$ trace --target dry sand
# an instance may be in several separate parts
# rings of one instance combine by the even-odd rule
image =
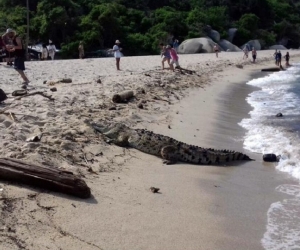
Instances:
[[[274,193],[274,187],[285,181],[292,182],[288,177],[275,171],[272,165],[263,164],[260,156],[248,153],[257,160],[251,163],[235,164],[225,167],[188,165],[180,163],[172,166],[165,166],[159,158],[131,149],[120,148],[106,143],[83,123],[85,119],[105,119],[123,122],[130,126],[149,129],[155,132],[171,136],[184,142],[205,147],[226,148],[242,151],[243,129],[236,124],[249,113],[250,108],[245,102],[245,97],[252,89],[242,84],[261,68],[273,65],[273,51],[259,51],[257,65],[242,60],[242,53],[220,53],[218,59],[212,54],[180,55],[181,67],[195,70],[196,74],[184,74],[160,70],[160,56],[136,57],[121,58],[121,72],[116,71],[113,58],[35,62],[26,63],[28,77],[32,80],[30,92],[43,91],[55,98],[54,102],[38,95],[16,100],[10,97],[0,109],[11,107],[6,111],[17,114],[14,122],[9,115],[0,114],[1,127],[0,156],[16,158],[30,162],[51,165],[72,171],[82,176],[91,188],[94,197],[84,200],[23,185],[0,182],[0,243],[0,249],[110,249],[252,249],[262,249],[260,242],[265,228],[267,211],[271,203],[285,196]],[[0,69],[3,77],[1,87],[7,94],[19,89],[18,76],[14,70],[2,65]],[[136,98],[127,104],[114,104],[110,101],[113,94],[132,89],[138,92]],[[41,142],[25,142],[28,137],[39,133],[43,134]],[[50,84],[61,78],[72,78],[73,82]],[[160,187],[162,194],[154,194],[149,191],[150,186]],[[295,55],[300,56],[300,51],[291,51],[291,63],[296,62]],[[145,100],[144,109],[139,109],[136,105],[139,100]],[[49,92],[50,87],[57,87],[57,92]],[[244,69],[237,68],[235,64],[244,64]],[[142,87],[147,94],[140,93]]]

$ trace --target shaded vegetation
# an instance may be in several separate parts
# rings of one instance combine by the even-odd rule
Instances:
[[[300,0],[171,0],[29,0],[30,18],[30,43],[46,42],[50,39],[54,41],[57,47],[61,47],[64,57],[77,57],[79,41],[84,41],[86,51],[111,48],[117,38],[121,40],[125,55],[143,55],[157,53],[159,42],[170,43],[173,36],[181,41],[190,38],[205,36],[205,27],[209,25],[220,33],[221,38],[227,39],[227,29],[234,27],[239,29],[233,43],[240,46],[251,39],[259,39],[265,47],[284,41],[287,47],[299,47],[300,41]],[[0,26],[3,32],[9,27],[16,29],[19,34],[24,35],[26,31],[26,0],[0,0]]]

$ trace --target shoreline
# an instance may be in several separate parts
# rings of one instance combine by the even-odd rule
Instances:
[[[249,111],[245,101],[241,103],[249,88],[244,88],[246,78],[252,77],[249,72],[272,63],[260,61],[256,66],[246,62],[243,70],[231,66],[236,64],[231,56],[235,58],[243,54],[231,54],[230,60],[224,59],[216,60],[211,54],[207,62],[208,55],[195,55],[183,57],[183,67],[198,69],[199,74],[208,70],[210,76],[183,76],[175,75],[170,72],[156,73],[152,65],[144,68],[140,66],[137,70],[140,74],[129,71],[122,72],[120,77],[111,69],[97,75],[95,65],[102,60],[78,62],[84,67],[85,72],[80,73],[78,69],[65,68],[60,71],[60,61],[48,74],[45,67],[28,73],[39,79],[32,85],[46,89],[50,87],[40,83],[52,74],[55,79],[64,69],[66,74],[59,77],[73,77],[72,89],[67,85],[57,85],[58,91],[54,95],[58,103],[50,104],[41,98],[37,104],[24,99],[24,106],[13,110],[15,113],[37,112],[42,120],[37,124],[27,118],[20,129],[25,130],[25,125],[31,125],[29,133],[44,123],[45,140],[43,150],[59,147],[63,152],[55,152],[57,158],[52,163],[85,176],[85,180],[91,188],[94,198],[85,201],[56,193],[1,182],[1,198],[8,198],[13,209],[3,214],[1,220],[5,227],[0,238],[7,250],[14,246],[9,240],[5,242],[10,236],[15,237],[24,247],[32,244],[30,249],[40,249],[46,247],[53,249],[161,249],[236,249],[262,249],[259,236],[263,236],[267,211],[271,203],[286,196],[275,192],[274,186],[285,181],[290,182],[290,178],[274,171],[274,167],[261,163],[261,157],[250,153],[257,161],[238,165],[232,164],[226,168],[211,166],[198,166],[179,163],[175,165],[165,166],[159,158],[135,150],[119,148],[94,139],[79,149],[78,145],[61,139],[71,135],[92,134],[81,123],[86,117],[98,115],[164,134],[188,143],[206,147],[228,148],[242,151],[241,141],[234,141],[242,135],[243,129],[234,123]],[[116,105],[116,111],[99,110],[100,105],[107,105],[107,101],[112,93],[131,87],[136,88],[143,84],[149,85],[150,94],[160,98],[149,100],[145,110],[136,109],[134,103]],[[75,153],[83,151],[95,155],[101,151],[102,157],[94,157],[95,163],[88,163],[97,174],[88,173],[87,169],[63,160],[67,159],[70,150]],[[9,149],[20,147],[28,153],[28,160],[45,162],[49,160],[44,154],[42,158],[37,152],[41,153],[39,145],[32,145],[33,149],[21,143],[23,134],[19,134],[20,138],[16,145],[9,142],[12,137],[5,137]],[[161,194],[155,195],[148,191],[150,186],[161,187]],[[197,68],[197,60],[204,64],[217,63],[214,67],[207,66]],[[100,86],[91,80],[100,75],[102,82]],[[227,106],[235,107],[235,114],[227,113]],[[239,106],[235,106],[234,95],[239,96]],[[169,89],[158,90],[160,85],[167,85]],[[6,87],[10,82],[10,74],[6,80]],[[7,127],[8,132],[16,131],[11,127]],[[8,232],[8,225],[16,232]],[[159,57],[149,59],[159,62]],[[32,194],[37,195],[32,199],[27,198]],[[134,65],[138,66],[143,59],[138,61]],[[191,86],[188,92],[185,85]],[[163,99],[167,93],[169,99]],[[20,226],[15,231],[16,223]],[[33,68],[35,63],[29,64]],[[2,151],[1,155],[8,154]],[[234,102],[228,103],[228,99]]]

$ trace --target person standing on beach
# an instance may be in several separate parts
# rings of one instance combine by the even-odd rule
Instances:
[[[116,39],[115,44],[113,47],[114,56],[116,60],[116,64],[117,70],[120,70],[120,58],[122,57],[122,53],[121,52],[122,48],[120,48],[120,43],[121,43],[118,39],[117,41]]]
[[[290,66],[289,61],[290,57],[289,52],[286,52],[286,55],[284,57],[286,61],[286,67]]]
[[[275,59],[275,65],[279,66],[278,65],[278,54],[277,49],[276,49],[273,55]]]
[[[253,63],[255,63],[257,55],[256,49],[253,47],[252,49],[252,53]]]
[[[53,61],[55,56],[56,51],[56,47],[50,39],[49,42],[48,48],[49,56],[50,56]]]
[[[9,28],[8,28],[6,32],[7,33],[4,33],[2,37],[2,41],[4,45],[5,46],[9,45],[13,45],[13,42],[11,38],[11,33],[14,33],[15,31]],[[14,52],[6,49],[5,51],[6,55],[4,61],[6,61],[8,66],[9,65],[11,66],[13,65],[14,57]]]
[[[282,67],[281,63],[282,55],[280,49],[277,54],[278,65],[281,69]]]
[[[168,46],[167,44],[166,49],[169,51],[171,58],[170,66],[171,70],[175,71],[175,68],[180,68],[179,62],[179,58],[177,54],[176,50],[169,45]],[[174,64],[176,65],[174,69],[173,63]]]
[[[173,47],[176,51],[177,52],[178,52],[179,42],[176,38],[173,43]]]
[[[243,50],[244,53],[243,58],[243,59],[247,59],[248,58],[248,54],[249,52],[247,46],[245,46]]]
[[[79,58],[82,59],[84,58],[84,48],[82,40],[79,44],[78,51],[79,49]]]
[[[217,58],[218,58],[218,56],[219,48],[217,44],[215,43],[214,47],[213,48]]]
[[[161,55],[162,59],[163,57],[162,62],[162,68],[164,71],[165,67],[164,64],[167,60],[167,62],[171,69],[170,62],[170,60],[171,58],[169,50],[166,49],[166,46],[163,46],[162,48]]]
[[[24,72],[25,68],[25,62],[24,64],[25,58],[25,50],[23,46],[23,43],[20,37],[15,34],[17,33],[13,30],[9,29],[9,33],[7,35],[12,41],[12,45],[6,45],[6,49],[10,52],[14,52],[15,56],[14,62],[14,66],[15,70],[19,73],[23,80],[23,85],[28,85],[29,81],[27,77]]]
[[[43,43],[42,47],[41,60],[47,60],[48,58],[48,50],[46,44]]]

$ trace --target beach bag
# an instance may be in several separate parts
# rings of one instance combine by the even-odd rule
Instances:
[[[0,103],[6,100],[7,99],[7,95],[5,93],[1,88],[0,91]]]

